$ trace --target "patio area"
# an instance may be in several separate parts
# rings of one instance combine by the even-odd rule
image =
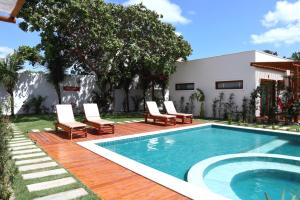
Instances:
[[[87,150],[76,144],[76,142],[97,139],[101,139],[148,132],[193,125],[201,123],[197,121],[192,124],[178,124],[175,126],[164,126],[142,123],[144,122],[137,123],[117,124],[115,128],[115,134],[103,134],[97,135],[89,132],[87,138],[76,138],[70,141],[67,135],[51,132],[29,133],[29,137],[34,141],[57,162],[70,172],[100,197],[104,199],[187,199],[187,198],[154,182],[132,172],[106,159]]]

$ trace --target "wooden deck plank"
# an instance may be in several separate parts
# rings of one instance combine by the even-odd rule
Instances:
[[[87,138],[77,138],[71,141],[68,139],[68,135],[65,134],[52,132],[30,133],[29,135],[31,139],[35,141],[55,160],[79,179],[88,187],[98,195],[104,199],[109,200],[120,199],[131,199],[129,200],[140,199],[148,200],[157,199],[167,200],[188,199],[188,198],[137,174],[86,149],[76,144],[76,142],[96,139],[100,139],[135,134],[153,131],[162,130],[178,127],[187,126],[191,124],[179,124],[175,126],[163,126],[138,122],[140,123],[120,124],[116,125],[115,130],[115,134],[97,134],[89,132]]]

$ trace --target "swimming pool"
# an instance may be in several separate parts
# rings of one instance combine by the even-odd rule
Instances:
[[[243,155],[255,158],[243,164],[247,166],[257,160],[253,155],[277,155],[286,156],[296,162],[300,153],[300,140],[297,136],[277,131],[268,131],[259,129],[243,128],[231,126],[211,124],[207,124],[164,131],[153,132],[144,134],[101,140],[81,142],[79,144],[90,150],[111,160],[125,167],[172,189],[194,199],[204,194],[207,200],[211,195],[212,199],[227,197],[231,199],[243,199],[247,192],[244,187],[237,187],[237,180],[244,180],[245,185],[251,184],[251,181],[257,182],[257,179],[236,178],[239,177],[252,177],[243,170],[235,169],[240,174],[228,174],[229,180],[224,184],[221,175],[217,181],[213,182],[210,180],[217,177],[210,178],[210,171],[213,165],[221,160],[213,160],[216,158],[221,159],[225,156],[232,155],[236,158],[235,163],[245,158],[243,156],[237,157],[234,155]],[[213,169],[215,174],[229,167],[234,167],[243,166],[240,164],[234,166],[224,162]],[[227,186],[232,189],[232,193],[225,193],[216,186],[220,183]],[[263,166],[274,165],[269,159],[261,161]],[[290,182],[294,185],[298,182],[294,180]],[[277,170],[279,175],[280,170],[280,166]],[[296,166],[296,164],[288,163]]]

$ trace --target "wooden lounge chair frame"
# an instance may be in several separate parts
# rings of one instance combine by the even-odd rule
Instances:
[[[102,125],[98,123],[88,121],[86,118],[83,122],[84,123],[90,126],[95,128],[95,130],[96,128],[98,132],[105,132],[107,131],[103,131],[107,128],[109,128],[110,129],[112,134],[114,134],[115,130],[115,128],[114,124],[102,124]]]
[[[87,138],[87,132],[86,125],[84,124],[81,125],[83,126],[78,126],[74,127],[66,125],[64,122],[60,122],[58,115],[59,115],[59,109],[58,107],[64,108],[69,110],[67,110],[71,112],[73,113],[69,113],[73,115],[72,118],[74,118],[72,107],[70,104],[66,104],[64,105],[56,105],[57,113],[57,115],[58,121],[54,123],[55,127],[55,131],[58,132],[58,128],[60,128],[68,133],[71,140],[73,139],[73,134],[77,134],[77,135],[81,134],[82,136],[82,132]],[[76,122],[75,119],[73,119],[75,120],[71,122],[74,123],[78,123],[80,122]],[[71,111],[70,111],[70,107],[71,109]]]
[[[94,112],[96,112],[96,116],[92,116],[95,117],[96,117],[100,120],[101,120],[97,104],[84,104],[85,118],[83,122],[88,125],[95,128],[99,132],[103,131],[103,133],[105,129],[110,129],[112,134],[114,134],[115,130],[115,126],[114,122],[109,123],[111,124],[103,123],[103,124],[95,122],[88,120],[88,117],[86,115],[86,109],[88,109],[88,106],[93,106]],[[108,130],[107,132],[109,132]]]
[[[148,119],[153,119],[153,122],[156,123],[158,121],[160,121],[164,123],[164,125],[168,125],[168,124],[172,125],[176,125],[176,118],[175,116],[173,117],[169,115],[163,114],[161,114],[158,110],[158,108],[156,102],[150,101],[148,101],[147,104],[148,110],[149,112],[145,112],[144,115],[145,123],[149,122],[148,121]],[[157,112],[151,114],[150,112],[151,112],[149,108],[149,104],[151,106],[156,106]]]
[[[176,116],[177,119],[181,119],[181,122],[184,123],[193,123],[193,116],[192,114],[178,113],[176,110],[174,105],[172,101],[165,101],[164,104],[168,115],[172,115]],[[174,111],[172,112],[167,112],[170,111],[167,106],[173,106],[172,110]]]

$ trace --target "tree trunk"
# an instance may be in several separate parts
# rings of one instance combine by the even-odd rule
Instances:
[[[13,91],[10,91],[8,92],[11,98],[10,107],[11,111],[11,115],[12,117],[15,116],[14,109],[14,96]]]
[[[152,90],[152,101],[155,101],[155,93],[154,95],[155,91],[154,85],[155,87],[154,83],[155,84],[153,80],[152,82],[151,88]]]
[[[162,87],[162,91],[161,89],[162,95],[162,97],[164,101],[166,100],[165,97],[165,91],[166,87],[165,83],[161,83],[163,84],[161,85]]]
[[[143,99],[144,109],[144,113],[146,110],[146,89],[147,88],[143,87]]]
[[[60,83],[56,84],[55,83],[55,88],[57,95],[59,104],[63,103],[61,101],[61,92],[59,84]]]
[[[129,112],[129,90],[127,86],[125,89],[124,87],[125,92],[125,96],[126,100],[125,98],[126,102],[125,101],[126,104],[126,112]]]

